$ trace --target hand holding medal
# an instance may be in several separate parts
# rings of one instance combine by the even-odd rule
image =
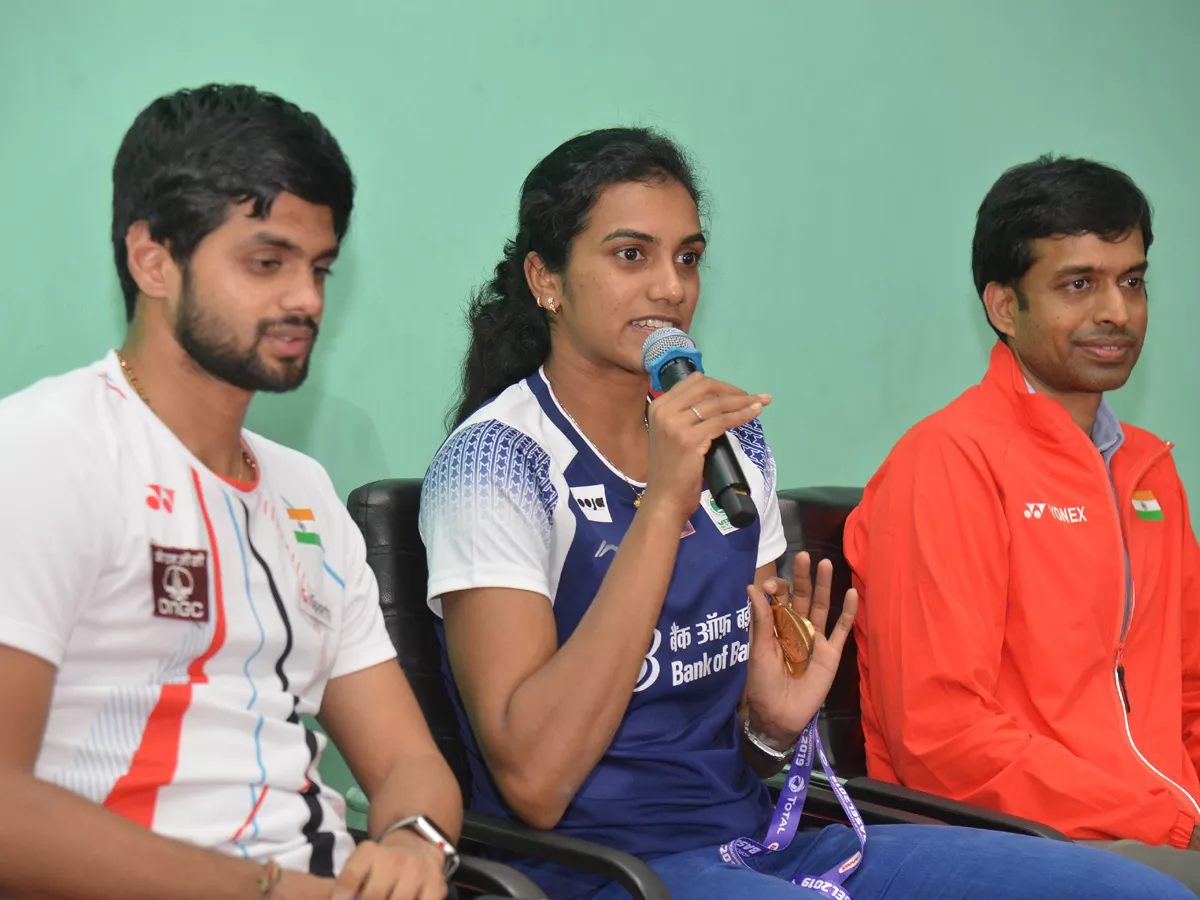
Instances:
[[[808,553],[799,553],[794,562],[794,593],[783,578],[769,578],[761,585],[748,587],[752,608],[751,647],[746,695],[755,723],[768,733],[781,737],[798,734],[819,709],[829,691],[857,610],[857,593],[852,589],[847,592],[841,614],[829,637],[825,636],[833,571],[831,562],[823,560],[817,568],[815,584],[811,576],[811,561]]]
[[[824,634],[829,611],[833,567],[826,559],[818,565],[815,583],[811,580],[811,559],[805,552],[795,558],[792,594],[785,579],[775,577],[748,588],[752,608],[751,643],[745,698],[750,708],[745,733],[761,749],[760,736],[781,743],[796,737],[790,767],[773,815],[762,841],[743,836],[719,847],[719,856],[724,863],[745,868],[755,856],[788,848],[797,831],[811,779],[815,753],[859,841],[859,850],[819,876],[799,874],[790,879],[810,896],[818,895],[839,900],[851,900],[845,883],[860,865],[866,848],[867,832],[861,817],[827,761],[820,742],[817,714],[832,684],[857,608],[857,592],[847,591],[842,611],[828,639]]]

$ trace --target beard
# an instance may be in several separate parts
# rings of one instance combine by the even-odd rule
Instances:
[[[240,347],[232,330],[224,323],[204,311],[197,300],[189,277],[185,272],[175,336],[181,346],[198,366],[212,376],[244,390],[254,392],[282,393],[297,389],[307,377],[311,352],[298,359],[280,360],[274,368],[261,357],[262,339],[270,328],[281,325],[303,326],[311,329],[314,347],[319,329],[314,319],[300,316],[288,316],[259,321],[252,343],[246,348]]]

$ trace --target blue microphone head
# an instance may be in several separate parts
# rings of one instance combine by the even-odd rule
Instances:
[[[655,330],[647,337],[643,346],[642,357],[643,367],[651,377],[651,389],[656,393],[664,391],[660,376],[662,366],[673,360],[683,358],[689,359],[699,371],[703,372],[700,353],[692,339],[682,330],[671,327],[666,327]]]

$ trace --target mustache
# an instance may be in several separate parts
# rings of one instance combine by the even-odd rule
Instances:
[[[1139,341],[1135,332],[1126,326],[1121,328],[1097,330],[1085,333],[1077,333],[1071,336],[1075,341],[1092,341],[1116,338],[1121,338],[1135,344]]]
[[[312,337],[315,342],[320,330],[318,325],[312,317],[296,316],[284,316],[260,321],[257,328],[258,337],[263,337],[270,331],[279,327],[301,327],[308,328],[312,333]]]

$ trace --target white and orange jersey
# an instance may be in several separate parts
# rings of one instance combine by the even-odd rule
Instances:
[[[363,541],[322,467],[305,456],[246,431],[243,438],[258,467],[254,484],[230,483],[207,469],[130,389],[112,353],[91,367],[42,381],[0,403],[0,642],[45,659],[58,668],[52,704],[35,774],[169,837],[253,859],[275,858],[284,866],[332,876],[354,848],[345,826],[343,799],[322,785],[316,770],[327,739],[306,727],[300,717],[318,713],[328,680],[393,659]]]

